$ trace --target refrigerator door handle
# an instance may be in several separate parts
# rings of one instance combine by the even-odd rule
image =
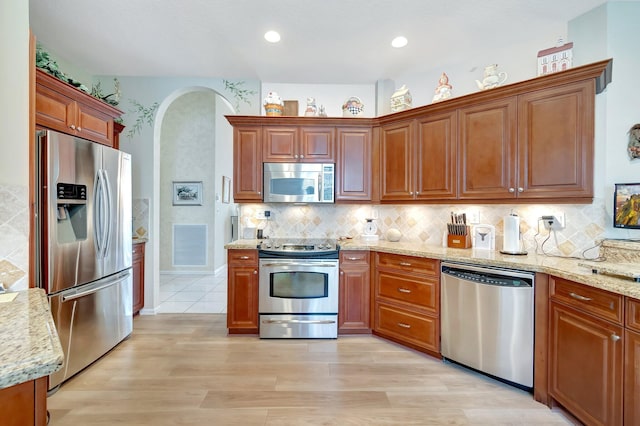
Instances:
[[[109,252],[109,248],[111,244],[112,224],[115,218],[112,218],[113,199],[111,187],[109,181],[109,177],[106,169],[101,169],[102,176],[102,180],[104,187],[104,191],[103,193],[105,201],[106,209],[106,221],[104,224],[104,236],[105,234],[104,243],[103,256],[101,257],[106,257],[107,253]]]
[[[95,198],[94,223],[94,230],[96,239],[97,253],[98,258],[102,259],[106,256],[108,243],[110,215],[110,205],[109,194],[105,174],[103,169],[99,169],[97,173]]]
[[[88,296],[106,288],[110,287],[119,283],[125,279],[132,273],[128,270],[111,277],[106,278],[108,279],[101,280],[92,285],[89,289],[79,292],[72,291],[71,294],[62,296],[62,303],[78,299],[84,297]]]

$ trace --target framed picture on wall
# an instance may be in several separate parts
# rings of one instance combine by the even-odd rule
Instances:
[[[224,176],[223,176],[222,197],[222,202],[225,203],[229,204],[230,202],[231,181],[230,177]]]
[[[203,186],[202,181],[173,181],[172,189],[173,193],[172,195],[173,205],[202,205],[202,194]]]

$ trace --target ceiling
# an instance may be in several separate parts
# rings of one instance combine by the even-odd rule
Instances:
[[[456,62],[466,55],[481,55],[504,45],[517,46],[537,37],[545,43],[540,48],[553,46],[558,36],[566,37],[568,21],[606,2],[601,0],[229,0],[30,0],[30,25],[38,40],[55,55],[94,75],[143,76],[177,76],[248,79],[277,83],[369,84],[381,79],[391,78],[407,70],[417,71]],[[281,43],[271,44],[264,41],[263,34],[270,29],[278,30],[282,37]],[[396,35],[404,35],[410,42],[405,48],[392,48],[390,42]]]

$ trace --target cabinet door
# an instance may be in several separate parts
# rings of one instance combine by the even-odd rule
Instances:
[[[411,135],[412,129],[411,122],[404,122],[404,123],[382,126],[381,129],[380,148],[381,152],[381,186],[380,201],[393,201],[410,200],[414,199],[413,167],[414,153],[411,143]]]
[[[334,140],[335,136],[335,130],[332,126],[327,128],[321,127],[300,127],[300,139],[299,160],[305,162],[333,163],[335,158],[334,152],[335,146]]]
[[[36,107],[36,123],[41,126],[67,133],[75,133],[76,112],[77,104],[73,99],[40,84],[36,84],[36,95],[35,99]]]
[[[370,201],[372,198],[372,162],[373,154],[370,128],[337,128],[337,152],[335,188],[336,188],[335,198],[337,202],[342,201]]]
[[[135,315],[144,307],[144,267],[145,247],[145,243],[135,243],[133,246],[132,265],[133,281],[133,314]]]
[[[234,128],[234,202],[262,202],[262,187],[263,183],[262,166],[261,133],[261,126],[253,126]]]
[[[635,425],[640,424],[640,401],[638,401],[638,395],[640,395],[640,334],[627,330],[625,334],[625,364],[624,415],[624,424],[629,425]]]
[[[297,146],[298,142],[298,129],[295,127],[265,127],[263,131],[264,144],[263,153],[263,162],[287,162],[298,161],[299,157],[299,150]]]
[[[259,325],[258,322],[258,271],[257,266],[238,266],[228,265],[228,294],[227,317],[227,325],[230,334],[239,333],[257,333]]]
[[[593,81],[587,81],[529,93],[518,97],[518,135],[519,169],[518,187],[524,190],[517,196],[521,198],[540,198],[593,197],[593,186],[594,106],[595,90]]]
[[[459,156],[459,199],[487,199],[514,198],[516,194],[516,178],[515,174],[516,164],[516,98],[512,97],[483,104],[459,109],[459,144],[458,148]]]
[[[370,333],[370,275],[369,252],[363,251],[344,251],[340,253],[340,285],[339,296],[338,329],[340,334],[361,333]]]
[[[449,113],[426,117],[417,120],[417,142],[416,199],[455,199],[457,195],[457,167],[456,163],[457,123],[457,115],[455,111]]]
[[[584,423],[596,425],[622,425],[623,350],[622,327],[607,322],[556,303],[550,302],[550,372],[549,377],[550,395]]]
[[[78,136],[109,146],[113,146],[114,128],[114,123],[112,117],[85,105],[78,104],[76,128]]]

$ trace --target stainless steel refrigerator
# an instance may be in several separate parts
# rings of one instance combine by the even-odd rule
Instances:
[[[132,332],[132,238],[131,159],[129,154],[89,141],[53,131],[41,131],[37,133],[38,193],[36,197],[37,227],[37,249],[38,285],[47,292],[52,313],[65,355],[63,368],[49,376],[49,390],[54,388],[108,352]]]

